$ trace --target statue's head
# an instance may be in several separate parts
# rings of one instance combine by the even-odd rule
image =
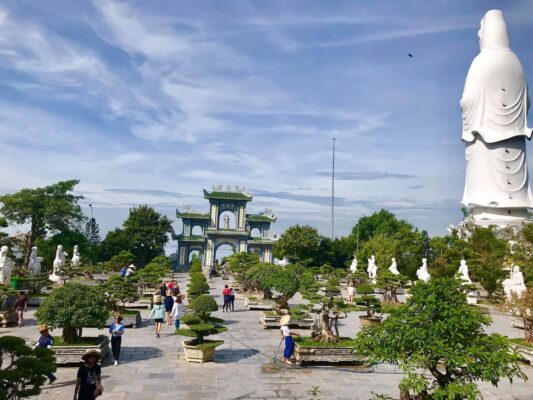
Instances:
[[[7,254],[9,249],[8,246],[2,246],[0,249],[0,253],[3,255],[6,255]]]
[[[520,267],[517,265],[516,264],[513,268],[513,272],[516,273],[520,272]]]
[[[74,250],[78,250],[78,245],[75,245],[74,248]]]
[[[58,245],[57,248],[58,251],[62,251],[63,250],[63,246],[62,245]]]
[[[482,50],[491,48],[494,49],[509,49],[510,47],[506,24],[501,10],[490,10],[485,15],[481,21],[480,28],[478,35],[480,42],[480,49]]]
[[[393,261],[391,262],[396,262],[395,258],[390,259]]]
[[[427,258],[423,258],[422,261],[423,265],[426,265],[427,261]]]
[[[36,254],[38,249],[36,246],[33,246],[32,249],[31,248],[33,254]]]
[[[466,264],[466,260],[462,259],[460,262],[461,267],[462,266],[465,266]]]

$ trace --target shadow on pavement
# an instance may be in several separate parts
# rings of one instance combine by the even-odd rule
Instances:
[[[215,352],[215,361],[218,363],[233,363],[259,354],[259,352],[255,350],[251,349],[220,349]]]

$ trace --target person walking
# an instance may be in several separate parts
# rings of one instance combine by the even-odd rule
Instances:
[[[24,292],[20,291],[18,297],[15,302],[14,306],[16,310],[18,319],[18,326],[19,328],[23,326],[23,318],[24,314],[27,310],[27,299],[24,294]]]
[[[292,363],[291,361],[294,350],[294,340],[291,336],[301,336],[297,333],[291,332],[289,328],[290,316],[285,314],[280,320],[280,328],[282,340],[284,341],[285,347],[283,355],[283,362],[290,364]]]
[[[101,353],[96,350],[89,350],[81,357],[84,362],[79,368],[77,374],[77,379],[74,392],[74,400],[93,400],[102,395],[103,391],[101,369],[97,361],[101,359]]]
[[[39,348],[47,348],[52,349],[53,343],[53,337],[49,333],[49,329],[47,325],[40,325],[38,329],[40,336],[37,342],[33,348],[41,347]],[[49,380],[49,385],[53,384],[57,379],[53,373],[50,372],[45,374]]]
[[[236,294],[235,290],[233,286],[231,286],[230,289],[230,296],[228,309],[231,308],[232,313],[234,310],[234,306]]]
[[[114,322],[110,325],[109,330],[111,337],[111,342],[112,352],[114,359],[114,365],[117,366],[119,362],[120,353],[121,349],[121,345],[122,337],[125,331],[125,328],[123,324],[121,324],[123,317],[120,315],[115,315]]]
[[[162,283],[159,288],[159,295],[163,298],[166,294],[167,289],[168,289],[165,281],[163,279]]]
[[[174,320],[175,328],[178,329],[180,328],[180,320],[182,316],[184,313],[184,307],[183,302],[182,302],[185,297],[184,295],[178,294],[176,297],[171,313],[171,318]]]
[[[229,288],[229,287],[226,283],[225,285],[222,293],[223,295],[223,312],[229,312],[229,308],[231,291]]]
[[[166,294],[164,298],[164,304],[166,315],[167,325],[171,325],[172,322],[171,313],[174,304],[174,300],[172,294],[172,289],[169,288],[166,293]]]
[[[154,305],[152,309],[151,313],[149,317],[149,321],[154,316],[155,326],[155,333],[157,338],[161,337],[160,336],[161,327],[165,314],[165,309],[162,303],[162,298],[159,294],[154,297]]]

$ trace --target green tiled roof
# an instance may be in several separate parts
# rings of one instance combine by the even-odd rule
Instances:
[[[209,219],[209,215],[208,213],[204,213],[193,211],[181,212],[180,213],[178,209],[176,213],[177,218],[188,219],[198,219],[207,220]]]
[[[251,245],[257,244],[255,245],[263,244],[272,245],[276,242],[274,240],[266,238],[252,238],[248,240],[248,244]]]
[[[271,217],[267,215],[253,214],[247,214],[246,217],[247,222],[274,222],[276,221],[276,217]]]
[[[239,192],[217,191],[207,192],[204,188],[204,198],[209,199],[233,200],[252,201],[253,196],[249,195]]]

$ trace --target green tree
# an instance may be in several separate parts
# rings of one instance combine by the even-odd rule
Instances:
[[[115,270],[119,271],[122,267],[126,267],[130,265],[134,260],[135,256],[130,252],[125,250],[121,250],[118,254],[113,256],[110,261],[114,266]]]
[[[43,302],[36,313],[36,317],[40,322],[48,325],[52,328],[63,328],[62,339],[65,343],[75,343],[82,336],[82,327],[91,327],[102,328],[105,324],[109,315],[109,310],[105,295],[101,288],[85,285],[79,283],[71,282],[52,291]]]
[[[430,273],[433,278],[446,277],[453,277],[456,275],[459,265],[460,260],[465,259],[470,260],[471,256],[468,242],[459,238],[455,235],[449,235],[445,236],[432,238],[430,242],[430,250],[428,258],[428,264],[430,267]]]
[[[135,257],[135,261],[139,266],[143,266],[155,257],[164,253],[164,248],[168,240],[168,235],[172,230],[171,221],[166,217],[155,211],[153,208],[146,205],[142,205],[131,209],[128,218],[124,221],[122,229],[118,228],[108,233],[102,244],[102,257],[108,259],[122,250],[130,251]]]
[[[323,249],[323,242],[325,238],[318,233],[317,229],[307,225],[305,226],[296,225],[288,228],[280,237],[274,247],[274,254],[276,258],[281,259],[285,257],[293,264],[300,264],[307,267],[316,267],[322,265],[323,254],[321,252]]]
[[[132,277],[122,277],[119,275],[114,274],[114,275],[109,276],[108,280],[104,282],[101,286],[105,293],[109,301],[110,308],[114,311],[123,313],[125,310],[127,302],[134,302],[139,299],[139,294],[136,283],[136,279]]]
[[[26,345],[24,339],[13,336],[1,336],[0,341],[0,398],[7,400],[17,400],[21,398],[26,398],[39,395],[45,382],[44,374],[54,372],[56,368],[53,351],[47,348],[40,348],[32,349]]]
[[[394,214],[386,210],[382,209],[378,212],[376,212],[369,216],[362,216],[352,230],[352,236],[358,238],[360,243],[365,242],[375,235],[392,236],[402,227],[406,226],[413,227],[405,221],[397,219]]]
[[[77,226],[84,216],[77,202],[83,197],[72,194],[74,187],[79,183],[78,179],[60,182],[43,188],[29,189],[23,189],[17,193],[0,196],[1,207],[0,212],[10,224],[23,225],[29,225],[29,230],[27,237],[23,267],[27,269],[33,244],[37,237],[44,238],[48,232],[59,232],[69,230]]]
[[[476,227],[468,241],[468,247],[472,257],[470,264],[472,268],[472,278],[480,282],[483,287],[488,293],[489,297],[493,297],[494,293],[501,288],[501,282],[506,275],[502,265],[504,261],[510,254],[507,240],[497,238],[492,228]]]
[[[91,264],[95,264],[98,259],[99,244],[101,242],[99,226],[94,218],[90,218],[85,225],[85,229],[84,234],[86,238],[89,245],[89,259],[91,260]]]
[[[399,365],[407,375],[400,383],[401,398],[405,400],[416,399],[469,399],[473,400],[480,397],[476,382],[483,381],[496,385],[501,379],[526,378],[519,366],[519,356],[512,350],[509,339],[499,334],[487,334],[484,329],[490,322],[490,318],[470,308],[466,302],[466,296],[459,281],[451,278],[439,278],[430,280],[428,284],[418,283],[412,288],[412,298],[404,305],[392,311],[387,319],[380,325],[367,328],[359,332],[356,338],[356,351],[360,354],[369,357],[371,362],[386,362]]]

